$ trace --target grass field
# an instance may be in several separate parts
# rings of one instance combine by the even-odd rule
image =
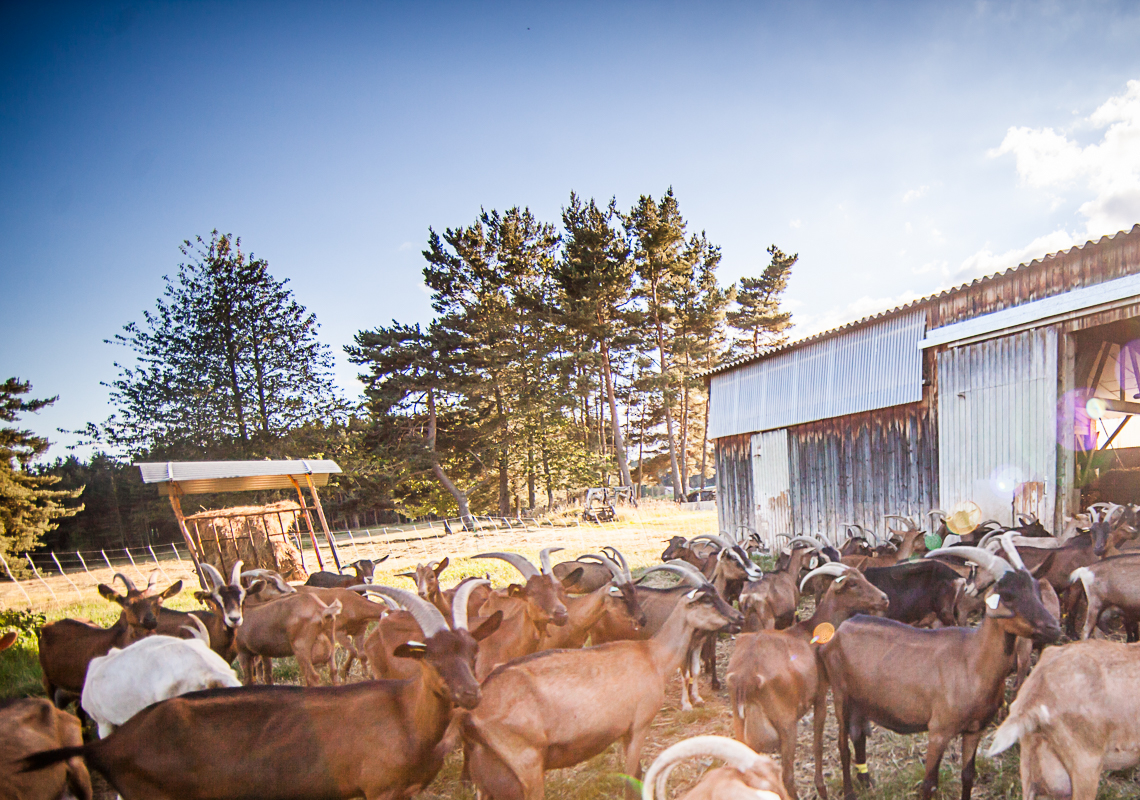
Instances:
[[[580,526],[568,517],[562,525],[490,530],[433,537],[392,530],[374,554],[365,543],[354,558],[392,553],[377,572],[375,581],[412,589],[411,580],[393,577],[418,563],[450,556],[451,564],[443,576],[446,586],[467,575],[489,575],[497,586],[516,580],[518,574],[504,561],[470,559],[477,552],[508,550],[524,554],[537,564],[539,549],[548,546],[565,547],[553,560],[564,560],[611,543],[624,553],[634,570],[658,563],[669,536],[716,532],[716,512],[679,512],[667,505],[645,505],[640,509],[623,512],[614,524]],[[922,778],[926,736],[902,736],[876,728],[868,741],[868,761],[877,785],[862,795],[870,800],[897,800],[913,797]],[[671,681],[664,709],[655,720],[642,760],[646,768],[656,754],[679,740],[703,733],[731,734],[731,715],[726,692],[713,692],[705,681],[700,689],[707,702],[689,713],[679,711],[679,678]],[[103,569],[83,579],[46,578],[58,597],[55,601],[43,587],[27,587],[48,620],[76,616],[109,625],[118,615],[118,608],[98,597],[94,585],[109,581],[112,571]],[[547,797],[556,800],[597,800],[620,797],[624,781],[616,748],[574,768],[547,773]],[[0,697],[42,694],[35,642],[25,637],[11,650],[0,656]],[[973,795],[978,800],[1013,800],[1021,798],[1016,747],[994,760],[978,756],[979,769]],[[421,796],[427,798],[474,798],[473,790],[460,784],[461,754],[452,753],[435,782]],[[802,797],[812,797],[811,722],[810,712],[800,723],[796,782]],[[1140,778],[1133,771],[1104,777],[1098,797],[1109,800],[1140,797]],[[958,742],[954,742],[943,761],[938,799],[960,797]],[[832,796],[840,796],[834,719],[830,712],[826,727],[825,770]],[[671,797],[693,782],[711,762],[685,763],[673,772]],[[193,588],[190,570],[173,559],[162,563],[161,583],[182,578]],[[27,608],[23,595],[9,583],[0,585],[0,608]],[[300,681],[292,659],[277,660],[274,676],[283,683]],[[723,637],[717,651],[721,677],[733,645],[731,637]],[[186,611],[198,606],[187,590],[167,604]],[[100,779],[96,798],[108,800],[114,796]],[[131,578],[146,581],[141,570]],[[358,667],[351,680],[363,679]]]

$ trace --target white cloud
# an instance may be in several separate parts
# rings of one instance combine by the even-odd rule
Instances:
[[[908,190],[903,196],[902,201],[904,204],[908,204],[926,195],[929,190],[929,186],[924,185],[916,189]]]
[[[1083,147],[1065,133],[1049,128],[1034,129],[1025,127],[1010,128],[1000,146],[988,153],[991,158],[1013,153],[1021,180],[1031,187],[1062,192],[1076,190],[1093,194],[1078,209],[1086,221],[1085,237],[1093,239],[1125,229],[1140,221],[1140,80],[1130,80],[1123,94],[1110,98],[1077,126],[1104,131],[1102,140]]]
[[[1026,246],[1005,251],[1001,253],[994,253],[988,246],[964,260],[956,270],[950,270],[947,264],[943,274],[951,286],[970,281],[975,278],[1000,272],[1048,254],[1064,250],[1083,242],[1080,235],[1063,230],[1057,230],[1034,240]]]
[[[795,326],[791,331],[793,339],[802,339],[846,324],[916,300],[921,296],[910,289],[897,296],[874,298],[865,296],[850,303],[844,307],[832,309],[816,314],[795,315],[794,320]]]
[[[408,251],[414,249],[415,245],[410,241],[405,241],[396,249],[399,251]]]
[[[794,219],[789,222],[789,226],[794,229],[799,229],[802,225],[802,219]]]

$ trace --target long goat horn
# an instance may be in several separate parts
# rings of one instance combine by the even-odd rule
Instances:
[[[978,547],[968,546],[957,546],[953,547],[945,547],[927,552],[924,557],[954,556],[969,560],[991,573],[995,580],[999,580],[1003,576],[1014,569],[1010,564],[985,550]]]
[[[346,588],[352,591],[371,593],[393,598],[411,614],[422,630],[425,638],[430,638],[441,631],[449,628],[446,620],[435,606],[428,603],[413,592],[380,584],[362,584]]]
[[[688,540],[689,544],[701,540],[706,540],[714,543],[720,545],[722,549],[729,549],[735,545],[735,543],[724,537],[717,534],[703,534],[694,537]]]
[[[474,589],[480,586],[491,586],[490,581],[485,579],[475,579],[462,584],[457,590],[453,600],[453,616],[454,622],[453,629],[468,629],[468,601]]]
[[[643,580],[647,576],[655,572],[668,572],[680,576],[683,580],[691,585],[695,588],[702,588],[707,585],[707,581],[702,574],[693,569],[686,569],[680,565],[685,564],[685,567],[690,566],[681,561],[675,560],[664,565],[658,565],[650,568],[643,573],[639,581]]]
[[[816,568],[805,575],[800,584],[800,591],[802,592],[804,587],[809,580],[817,575],[829,575],[837,577],[847,573],[852,568],[846,565],[839,563],[828,563]]]
[[[601,551],[613,560],[619,563],[627,578],[631,578],[630,569],[623,554],[613,546],[607,545],[601,548]]]
[[[209,578],[209,582],[214,585],[209,588],[211,592],[215,592],[226,583],[219,571],[210,564],[205,562],[201,562],[201,566],[204,574]]]
[[[243,565],[243,561],[238,559],[235,563],[231,571],[230,585],[239,585],[240,579],[241,569]]]
[[[1014,533],[1008,532],[1000,537],[1001,544],[1008,557],[1013,566],[1020,570],[1026,570],[1025,565],[1018,551],[1013,542]]]
[[[158,582],[160,571],[157,569],[153,569],[148,578],[148,583],[144,593],[148,593],[154,589]]]
[[[116,578],[121,580],[128,592],[138,592],[132,580],[122,573],[116,572],[112,579],[112,583]]]
[[[183,629],[191,633],[193,637],[203,642],[208,646],[210,645],[210,636],[208,630],[197,616],[190,614],[189,619],[196,625],[196,630],[188,625],[179,626]]]
[[[623,584],[630,582],[625,570],[611,559],[604,555],[600,555],[601,563],[605,565],[610,571],[613,576],[614,583]]]
[[[669,747],[657,757],[645,775],[642,791],[642,800],[654,800],[654,791],[662,798],[666,797],[665,791],[667,778],[674,767],[683,760],[699,756],[710,756],[723,760],[730,766],[742,772],[746,772],[765,759],[743,743],[726,737],[711,735],[702,735],[681,741]],[[775,792],[755,790],[756,800],[779,800]]]
[[[562,547],[548,547],[541,550],[539,556],[542,569],[542,574],[548,575],[552,574],[551,570],[550,555],[553,552],[557,552],[565,549]]]
[[[475,555],[473,558],[485,559],[497,559],[505,561],[515,567],[518,572],[527,580],[540,574],[538,570],[525,558],[517,553],[499,552],[490,552]]]

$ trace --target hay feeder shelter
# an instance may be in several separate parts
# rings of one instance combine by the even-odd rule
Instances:
[[[330,460],[176,462],[138,463],[144,484],[157,484],[160,493],[168,496],[203,589],[208,587],[201,568],[203,562],[213,564],[225,576],[239,557],[250,567],[256,566],[291,573],[298,567],[305,573],[300,535],[303,522],[315,555],[318,569],[324,568],[313,518],[315,514],[338,570],[342,567],[337,547],[329,528],[316,488],[327,485],[330,474],[341,473],[340,467]],[[180,498],[185,495],[280,489],[295,488],[298,504],[291,501],[262,506],[223,509],[184,516]],[[306,502],[303,486],[308,488],[310,502]]]

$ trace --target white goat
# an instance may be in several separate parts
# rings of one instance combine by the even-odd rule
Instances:
[[[123,649],[112,648],[107,655],[91,660],[81,695],[81,705],[90,717],[96,721],[100,738],[105,737],[145,707],[166,699],[194,691],[212,688],[237,687],[241,685],[231,667],[209,647],[209,635],[204,626],[197,618],[191,617],[198,626],[197,632],[184,625],[196,638],[187,639],[153,634]]]

